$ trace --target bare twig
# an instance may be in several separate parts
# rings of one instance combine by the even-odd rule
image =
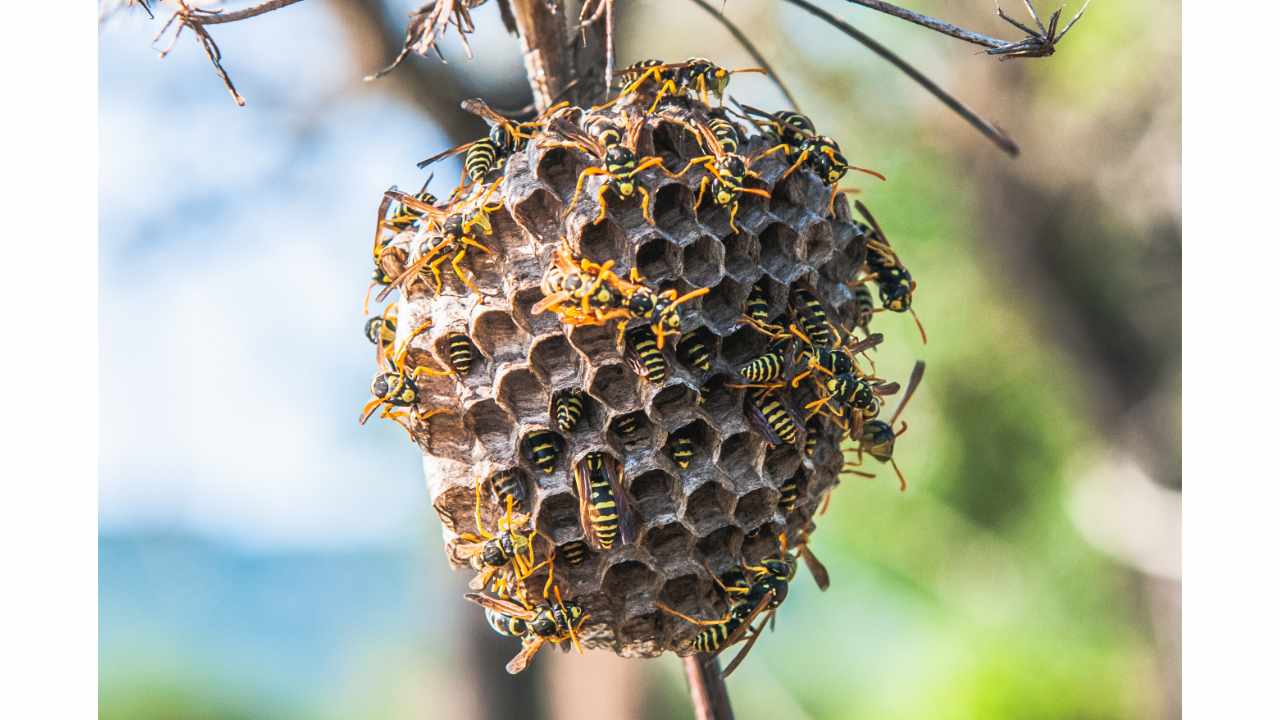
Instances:
[[[612,80],[615,65],[613,34],[614,26],[614,0],[586,0],[581,7],[577,32],[586,43],[586,30],[603,18],[605,22],[605,55],[604,76],[607,89]]]
[[[717,660],[704,654],[698,654],[682,658],[694,713],[695,720],[733,720],[733,714],[724,680]]]
[[[735,39],[752,57],[756,65],[765,69],[768,75],[777,86],[793,109],[799,113],[800,109],[798,102],[758,49],[742,31],[718,9],[705,0],[690,0],[696,5],[712,15]]]
[[[470,11],[487,0],[430,0],[411,13],[402,48],[392,62],[381,70],[366,77],[366,81],[376,80],[395,69],[413,52],[425,57],[433,51],[443,60],[438,44],[451,24],[455,27],[468,59],[474,56],[467,36],[475,31]],[[504,13],[504,23],[508,16]]]
[[[894,53],[866,34],[806,0],[786,0],[828,23],[865,46],[898,68],[931,93],[1004,151],[1011,156],[1017,156],[1019,152],[1017,143],[1002,130],[982,117],[945,91],[921,72]]]
[[[160,51],[160,59],[166,57],[176,44],[184,29],[189,28],[196,36],[219,77],[237,105],[242,107],[246,104],[244,99],[236,89],[227,72],[221,63],[222,58],[220,50],[216,43],[205,28],[206,25],[223,24],[256,17],[302,1],[300,0],[270,0],[238,11],[228,12],[193,7],[185,0],[174,0],[177,9],[153,39],[153,44],[159,40],[169,28],[176,23],[177,27],[171,42],[164,50]]]
[[[533,94],[536,107],[540,113],[558,100],[578,75],[570,49],[567,24],[562,13],[553,13],[547,6],[544,0],[511,0],[511,7],[518,27],[526,72]]]
[[[958,39],[987,48],[987,54],[999,56],[1002,60],[1018,57],[1046,57],[1054,53],[1056,45],[1064,38],[1068,31],[1083,14],[1089,3],[1087,0],[1061,34],[1054,35],[1061,9],[1054,12],[1050,17],[1049,30],[1042,24],[1037,13],[1029,0],[1023,0],[1040,30],[1034,30],[1006,15],[998,5],[996,12],[999,17],[1026,33],[1027,37],[1019,41],[1006,41],[961,28],[941,20],[880,0],[845,0],[848,2],[872,9]]]

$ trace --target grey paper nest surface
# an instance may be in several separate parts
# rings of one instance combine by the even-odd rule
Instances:
[[[493,233],[481,239],[494,254],[470,253],[465,262],[482,294],[476,295],[447,273],[442,294],[415,284],[399,301],[399,342],[428,317],[433,327],[412,340],[410,362],[445,367],[449,334],[465,332],[478,352],[467,375],[420,380],[424,407],[451,407],[456,412],[413,423],[434,507],[443,521],[446,550],[454,566],[465,567],[454,552],[459,532],[474,532],[475,483],[482,483],[483,521],[492,530],[501,512],[490,485],[498,474],[513,471],[528,495],[523,510],[532,516],[541,555],[548,538],[560,549],[585,537],[571,467],[590,451],[604,451],[620,462],[622,487],[636,516],[636,541],[591,553],[578,567],[557,558],[554,574],[561,593],[591,613],[579,636],[585,647],[606,647],[626,657],[651,657],[669,650],[687,654],[697,627],[659,611],[655,600],[699,618],[723,615],[725,604],[706,567],[719,572],[776,552],[779,532],[807,533],[825,492],[835,484],[842,465],[840,430],[824,418],[813,458],[803,457],[805,388],[788,394],[801,431],[794,445],[769,446],[744,416],[745,390],[725,387],[741,381],[734,369],[765,351],[768,338],[742,321],[752,284],[761,283],[769,298],[771,318],[785,313],[793,290],[811,290],[842,327],[855,326],[853,294],[844,283],[863,264],[867,238],[839,195],[833,217],[826,217],[829,189],[804,168],[779,181],[788,166],[778,153],[753,165],[772,198],[743,195],[734,233],[725,211],[706,199],[699,210],[693,207],[702,171],[674,180],[652,169],[639,179],[653,193],[655,226],[644,221],[637,198],[609,197],[607,219],[593,226],[599,177],[590,179],[573,213],[561,220],[580,172],[594,160],[571,149],[544,147],[552,139],[545,132],[507,160],[499,193],[503,207],[491,215]],[[576,254],[599,263],[614,259],[619,275],[636,267],[648,282],[685,292],[706,286],[711,292],[682,306],[682,335],[663,350],[670,371],[658,385],[638,377],[615,347],[613,325],[569,328],[552,311],[534,316],[530,308],[544,296],[539,286],[563,237]],[[658,154],[674,172],[702,153],[687,129],[652,116],[639,139],[637,156]],[[584,414],[572,433],[559,434],[549,413],[553,393],[574,387],[585,391]],[[545,474],[521,450],[530,432],[555,432],[562,448],[553,472]],[[694,337],[713,351],[710,369],[704,373],[683,362],[677,348]],[[676,431],[693,437],[695,456],[686,470],[673,463],[665,449]],[[396,236],[382,262],[393,269],[403,266],[413,233]],[[779,508],[780,486],[791,477],[799,479],[799,502],[786,517]],[[740,153],[751,156],[766,146],[759,136],[744,140]],[[545,570],[526,580],[531,596],[541,594]],[[626,419],[637,419],[638,431],[624,439],[617,428]],[[700,113],[696,106],[672,113]]]

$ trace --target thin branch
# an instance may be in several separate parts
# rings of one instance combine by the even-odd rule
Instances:
[[[735,39],[751,56],[756,65],[763,67],[789,103],[793,110],[799,112],[800,108],[798,102],[758,49],[738,27],[718,9],[705,0],[690,0],[696,5],[712,15]]]
[[[723,676],[717,659],[703,654],[698,654],[682,658],[695,720],[733,720],[733,714]]]
[[[216,43],[205,28],[206,25],[223,24],[256,17],[302,1],[300,0],[270,0],[245,9],[228,13],[220,10],[211,10],[193,7],[185,0],[174,0],[178,8],[153,39],[153,45],[161,38],[168,29],[176,23],[177,27],[170,45],[160,52],[160,58],[164,59],[176,44],[184,29],[189,28],[196,36],[219,77],[237,105],[242,107],[246,104],[244,99],[236,89],[229,75],[221,63],[222,55]]]
[[[1054,32],[1061,9],[1052,14],[1048,30],[1043,25],[1029,0],[1023,0],[1040,30],[1036,31],[1006,15],[997,4],[996,14],[1002,19],[1026,33],[1026,37],[1018,41],[1007,41],[971,31],[932,17],[880,0],[845,0],[847,2],[869,8],[987,49],[987,54],[1001,56],[1002,60],[1016,57],[1046,57],[1053,54],[1056,46],[1065,36],[1067,32],[1083,14],[1089,3],[1087,0],[1074,18],[1061,33],[1055,36]]]
[[[259,16],[302,1],[303,0],[267,0],[267,1],[238,11],[226,12],[219,10],[205,10],[197,8],[193,11],[200,14],[195,17],[198,23],[204,25],[212,25],[230,23]]]
[[[1009,155],[1017,157],[1019,150],[1017,143],[1002,130],[982,117],[945,91],[921,72],[894,53],[866,34],[806,0],[786,0],[828,23],[865,46],[898,68],[926,89]]]

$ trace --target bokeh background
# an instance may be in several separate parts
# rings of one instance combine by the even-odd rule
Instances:
[[[149,42],[161,24],[135,8],[108,16],[100,33],[101,414],[99,596],[100,715],[105,718],[683,717],[688,709],[679,663],[542,653],[530,673],[511,679],[500,668],[517,647],[490,634],[445,566],[416,451],[392,423],[355,424],[373,366],[359,305],[367,282],[369,234],[382,189],[422,183],[415,161],[483,131],[456,103],[473,95],[512,109],[529,101],[516,41],[504,33],[493,2],[477,11],[476,60],[466,61],[453,35],[443,45],[449,64],[415,58],[379,83],[360,82],[395,54],[412,1],[313,0],[250,21],[211,28],[248,108],[235,107],[190,36],[162,63]],[[900,495],[890,474],[844,482],[812,543],[835,580],[822,594],[801,574],[771,633],[729,682],[738,718],[1167,718],[1180,716],[1180,257],[1180,8],[1152,1],[1095,3],[1054,58],[1000,64],[957,41],[833,0],[821,4],[886,43],[1017,138],[1024,155],[1011,161],[881,59],[792,7],[772,0],[733,0],[725,10],[759,45],[823,130],[839,139],[852,161],[885,172],[889,183],[863,183],[863,195],[921,283],[917,304],[931,341],[922,348],[909,318],[877,316],[877,328],[893,336],[877,363],[903,377],[918,356],[930,364],[897,454],[911,487]],[[730,67],[751,62],[707,15],[680,0],[620,2],[619,61],[706,55]],[[983,1],[913,2],[911,7],[1011,39]],[[765,79],[735,77],[732,94],[761,107],[783,107],[780,95]]]

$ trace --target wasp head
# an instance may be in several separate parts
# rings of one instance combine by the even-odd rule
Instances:
[[[509,559],[499,543],[492,540],[484,544],[481,557],[484,564],[495,567],[499,567],[505,565]]]
[[[366,323],[365,328],[365,337],[372,343],[377,345],[382,337],[384,327],[384,319],[379,316],[371,317]]]
[[[891,426],[886,422],[879,420],[870,420],[864,424],[860,441],[862,450],[878,460],[887,461],[892,458],[896,436]]]

